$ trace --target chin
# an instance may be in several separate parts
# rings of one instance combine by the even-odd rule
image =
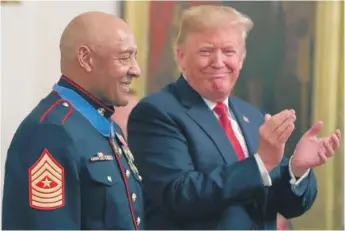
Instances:
[[[113,106],[118,107],[122,107],[126,106],[129,102],[129,99],[126,97],[127,98],[123,97],[121,98],[119,98],[113,101],[113,103],[114,101]]]
[[[219,97],[226,97],[230,95],[232,88],[226,87],[222,86],[224,87],[216,88],[218,89],[214,88],[213,88],[211,93],[216,96]]]

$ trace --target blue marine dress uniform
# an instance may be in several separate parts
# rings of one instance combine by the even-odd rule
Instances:
[[[141,189],[141,183],[142,179],[135,165],[134,159],[118,126],[111,122],[110,116],[114,113],[113,109],[99,101],[65,76],[62,76],[52,92],[37,105],[21,124],[15,134],[8,151],[5,169],[5,175],[2,218],[2,229],[113,229],[132,230],[143,229],[143,201]]]

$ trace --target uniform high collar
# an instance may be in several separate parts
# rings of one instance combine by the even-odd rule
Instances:
[[[74,91],[82,97],[91,105],[102,115],[108,119],[113,115],[114,111],[114,107],[105,104],[74,82],[64,75],[63,74],[57,84],[60,86],[70,89]]]

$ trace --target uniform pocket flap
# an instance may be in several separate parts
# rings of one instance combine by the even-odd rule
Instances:
[[[121,179],[121,177],[118,170],[114,165],[113,163],[109,162],[100,162],[96,163],[91,163],[87,164],[87,168],[89,173],[92,180],[99,183],[104,184],[109,186],[118,183]]]

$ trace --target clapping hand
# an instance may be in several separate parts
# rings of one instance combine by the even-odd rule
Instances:
[[[265,120],[259,129],[259,144],[257,152],[261,158],[268,172],[270,171],[280,163],[283,157],[286,142],[290,136],[294,129],[294,123],[296,119],[295,112],[294,110],[285,110],[272,116],[268,114],[265,115]]]
[[[296,146],[291,162],[291,168],[296,177],[300,177],[310,168],[316,167],[325,164],[328,159],[332,157],[337,149],[339,148],[341,139],[341,134],[340,130],[334,131],[331,135],[327,137],[319,138],[317,136],[321,129],[323,124],[322,121],[319,121],[310,128],[301,138]]]

